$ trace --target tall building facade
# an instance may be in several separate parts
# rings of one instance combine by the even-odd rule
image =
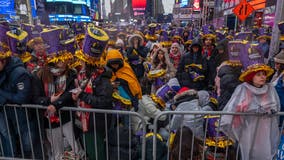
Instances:
[[[110,0],[111,12],[109,15],[109,19],[113,21],[118,21],[119,19],[123,19],[128,20],[132,17],[133,17],[132,5],[131,0]]]
[[[146,12],[146,16],[151,16],[149,17],[157,18],[158,15],[163,14],[164,14],[164,7],[162,1],[163,0],[147,0]]]

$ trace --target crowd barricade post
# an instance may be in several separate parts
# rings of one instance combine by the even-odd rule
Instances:
[[[111,157],[112,156],[119,160],[122,155],[121,151],[122,143],[119,137],[128,137],[128,146],[127,151],[129,156],[127,159],[132,160],[133,145],[132,140],[133,134],[131,117],[137,117],[141,122],[142,128],[141,132],[142,134],[139,138],[140,142],[139,159],[144,160],[145,158],[145,152],[146,142],[145,138],[146,130],[146,122],[143,116],[135,112],[129,111],[108,110],[98,109],[93,109],[70,107],[64,107],[57,111],[59,120],[58,125],[59,135],[54,134],[52,130],[53,125],[48,119],[48,128],[44,130],[43,121],[47,107],[45,106],[28,104],[22,105],[7,104],[7,105],[2,106],[2,110],[0,119],[1,127],[6,127],[8,141],[7,139],[5,143],[1,137],[0,142],[0,159],[43,159],[43,160],[47,159],[47,153],[45,149],[46,141],[44,138],[47,131],[49,129],[51,137],[58,136],[62,138],[64,134],[64,130],[62,122],[63,120],[62,114],[65,113],[69,114],[72,124],[75,124],[76,118],[73,116],[78,112],[88,113],[93,116],[88,120],[93,122],[92,135],[94,139],[94,151],[96,159],[99,159],[98,155],[99,155],[98,147],[102,147],[97,142],[102,140],[97,138],[97,132],[99,131],[97,128],[98,123],[96,119],[99,114],[104,120],[104,124],[98,124],[100,125],[104,125],[105,130],[104,135],[104,142],[105,156],[106,160],[112,160]],[[113,126],[115,126],[116,134],[117,146],[115,155],[110,155],[112,154],[109,143],[111,142],[110,137],[115,135],[109,135],[110,129],[110,123],[114,123]],[[128,135],[120,135],[121,117],[126,117],[128,131]],[[81,131],[82,137],[82,148],[86,155],[86,140],[85,133]],[[76,148],[76,144],[77,140],[75,136],[72,136],[72,141],[69,147]],[[12,151],[10,156],[5,156],[4,151],[5,147]],[[23,135],[22,121],[25,121],[27,134]],[[30,144],[30,154],[29,156],[25,150],[25,145]],[[13,122],[9,119],[11,114],[15,115]],[[62,143],[60,147],[64,150],[66,146]],[[50,148],[50,152],[54,154],[54,148]],[[87,159],[87,155],[80,159]],[[72,130],[74,130],[75,125],[72,125]],[[37,139],[34,139],[35,134],[37,134]],[[109,117],[111,117],[111,121],[109,121]],[[25,141],[22,140],[26,137]],[[17,141],[14,141],[15,137]]]
[[[198,160],[202,159],[203,160],[207,160],[206,153],[208,147],[206,139],[208,136],[207,130],[209,126],[209,118],[204,118],[210,116],[219,117],[216,126],[216,137],[218,137],[221,133],[219,120],[220,121],[223,116],[227,115],[244,117],[248,116],[253,117],[275,117],[279,118],[279,116],[284,116],[284,112],[280,112],[271,114],[263,113],[240,113],[216,111],[164,111],[155,117],[153,127],[153,150],[152,154],[153,160],[158,160],[157,155],[157,144],[158,138],[157,134],[159,133],[158,128],[158,122],[161,116],[168,116],[169,126],[170,131],[170,124],[172,120],[174,115],[179,115],[182,121],[178,130],[180,131],[179,144],[179,148],[178,157],[174,160],[179,160],[181,159],[183,136],[184,118],[187,115],[191,115],[195,117],[195,118],[191,120],[195,123],[198,118],[203,117],[204,137],[203,137],[200,150],[200,156]],[[233,143],[230,147],[233,147],[234,150],[230,150],[229,145],[226,145],[224,149],[223,158],[221,159],[227,160],[231,160],[232,156],[230,151],[233,151],[234,158],[233,159],[237,160],[241,159],[240,144],[234,141],[229,137],[225,135],[226,143],[230,141]],[[193,133],[191,145],[190,155],[191,155],[190,160],[197,160],[193,156],[194,142],[197,135]],[[256,134],[257,128],[259,124],[259,118],[257,121],[255,128],[252,128],[253,133],[254,133],[252,141],[252,146],[250,149],[251,151],[256,141]],[[217,145],[215,145],[212,153],[213,155],[212,159],[216,160],[220,160],[220,154],[218,154],[218,149]],[[281,134],[283,134],[284,122],[279,122],[279,137],[277,146],[279,146],[281,139]],[[167,156],[167,160],[171,160],[170,146],[169,138],[167,142],[168,151]],[[247,135],[242,135],[239,137],[246,136]],[[278,155],[276,154],[274,158]]]

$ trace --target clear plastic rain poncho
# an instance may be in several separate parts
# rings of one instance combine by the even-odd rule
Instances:
[[[277,152],[277,147],[279,139],[278,116],[272,114],[280,110],[280,105],[279,98],[273,86],[269,84],[267,84],[260,88],[257,88],[245,82],[237,87],[234,92],[231,98],[225,107],[223,111],[228,112],[236,112],[259,113],[263,113],[263,116],[244,116],[228,115],[222,116],[221,121],[221,130],[227,135],[231,138],[239,143],[241,151],[242,156],[242,160],[271,160]]]

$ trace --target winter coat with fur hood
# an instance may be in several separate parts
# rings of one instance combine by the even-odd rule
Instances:
[[[169,79],[174,77],[176,73],[176,70],[171,62],[169,58],[169,56],[168,52],[166,48],[160,48],[154,53],[153,58],[151,62],[151,70],[161,69],[165,69],[166,71],[166,76],[165,76],[167,79],[168,81]],[[159,64],[155,64],[155,61],[159,60],[158,59],[158,55],[159,51],[163,51],[164,55],[165,61],[164,61],[166,66],[164,67],[166,68],[161,68],[160,69]]]
[[[195,135],[199,137],[203,137],[204,134],[203,129],[203,117],[200,115],[185,115],[175,114],[172,119],[171,123],[170,124],[170,128],[171,130],[175,130],[179,129],[182,125],[187,127],[191,129],[194,133]],[[199,100],[197,94],[198,93],[194,90],[189,90],[177,95],[174,98],[175,104],[177,108],[176,107],[175,111],[201,111],[201,108],[199,104]]]

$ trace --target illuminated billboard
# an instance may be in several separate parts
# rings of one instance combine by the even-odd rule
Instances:
[[[182,0],[175,0],[175,4],[180,4],[181,2],[180,1]]]
[[[181,0],[180,7],[187,7],[188,5],[188,0]]]
[[[12,0],[0,0],[0,15],[3,16],[8,19],[12,17],[10,16],[14,16],[16,15],[16,11],[15,6],[22,4],[23,4],[18,1]],[[36,15],[35,5],[34,2],[35,2],[34,0],[30,0],[31,7],[32,11],[32,16],[35,17]],[[19,11],[21,11],[20,9]]]
[[[146,8],[146,0],[132,0],[132,7],[135,8]]]
[[[132,6],[134,14],[134,16],[140,15],[144,15],[146,7],[146,0],[132,0]]]
[[[89,16],[85,16],[81,15],[80,16],[70,15],[59,15],[53,14],[55,15],[49,15],[50,22],[60,22],[71,21],[75,21],[80,22],[78,21],[87,22],[91,22],[91,18]]]
[[[193,0],[193,11],[201,11],[200,4],[200,0]]]
[[[46,2],[68,2],[76,4],[85,4],[86,5],[87,4],[86,0],[46,0]]]
[[[16,13],[15,9],[14,8],[14,0],[0,0],[0,14],[5,15],[15,15]]]

